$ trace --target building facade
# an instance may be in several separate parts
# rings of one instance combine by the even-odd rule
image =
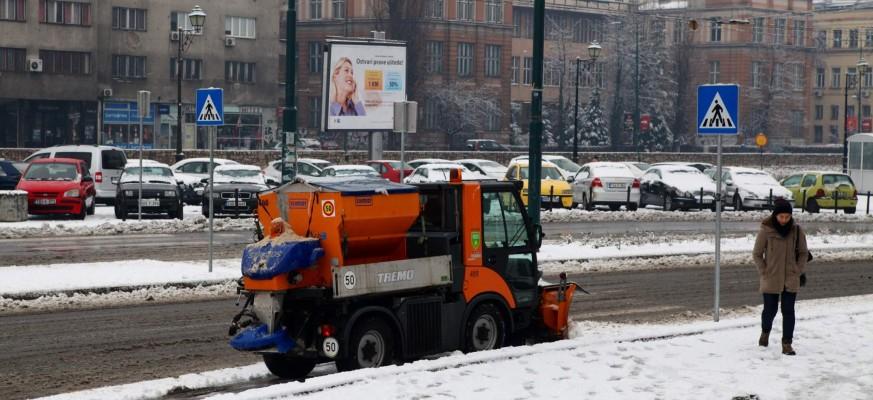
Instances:
[[[177,27],[191,28],[186,16],[199,1],[75,0],[0,0],[0,147],[43,147],[62,144],[108,144],[128,148],[138,146],[140,135],[146,148],[175,148],[175,128],[181,118],[184,148],[204,148],[207,144],[205,133],[195,128],[193,104],[197,87],[224,87],[225,125],[219,129],[217,147],[228,149],[258,149],[269,147],[275,141],[276,123],[275,93],[280,89],[276,83],[280,1],[276,0],[213,2],[203,3],[207,18],[201,33],[179,36]],[[140,133],[135,96],[139,90],[151,90],[152,107]],[[186,48],[182,58],[182,118],[177,115],[176,60],[180,41]]]

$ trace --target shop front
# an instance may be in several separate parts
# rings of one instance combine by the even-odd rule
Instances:
[[[0,99],[0,146],[15,148],[42,148],[59,145],[76,144],[97,144],[97,102],[77,101],[54,101],[11,99]]]
[[[114,146],[125,149],[138,149],[140,137],[139,125],[140,121],[136,102],[106,102],[103,109],[103,126],[101,144]],[[155,124],[155,118],[156,110],[160,107],[156,104],[151,104],[148,116],[143,118],[142,141],[144,149],[156,149]]]

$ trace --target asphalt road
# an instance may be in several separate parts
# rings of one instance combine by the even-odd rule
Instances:
[[[208,252],[208,236],[205,232],[197,233],[147,234],[104,236],[68,236],[52,238],[0,239],[0,266],[108,261],[145,258],[169,261],[206,259]],[[605,222],[548,223],[543,227],[548,239],[567,234],[578,236],[602,236],[618,234],[632,234],[645,232],[682,234],[711,233],[714,229],[711,223],[687,222],[654,222],[617,221]],[[216,258],[230,258],[239,257],[244,246],[253,240],[252,231],[216,232],[214,248]],[[826,229],[832,231],[870,231],[870,224],[860,223],[808,222],[803,225],[811,233]],[[759,226],[759,222],[723,222],[724,232],[732,234],[755,233]]]
[[[200,302],[7,316],[0,317],[0,391],[5,399],[20,399],[109,385],[126,383],[248,364],[258,362],[260,358],[231,350],[227,343],[227,323],[236,311],[234,298]],[[579,294],[574,301],[573,318],[621,322],[662,320],[688,312],[710,313],[713,305],[713,269],[696,267],[651,271],[603,272],[572,275],[572,279],[582,283],[592,294]],[[808,272],[810,283],[801,293],[800,299],[835,297],[873,293],[873,270],[869,261],[826,265],[812,264]],[[751,266],[725,266],[722,275],[722,308],[760,305],[755,269]]]

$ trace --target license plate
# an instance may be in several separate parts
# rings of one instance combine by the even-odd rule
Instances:
[[[560,197],[558,196],[543,196],[543,200],[545,201],[556,202],[560,201]]]
[[[36,199],[34,202],[35,204],[40,205],[52,205],[56,204],[56,199]]]
[[[245,205],[245,202],[241,200],[238,202],[232,199],[226,201],[226,206],[234,207],[238,206],[242,206]]]
[[[609,183],[607,187],[609,188],[618,189],[623,189],[625,186],[625,184],[619,183]]]
[[[119,177],[111,177],[110,180],[112,184],[117,184],[119,180]]]
[[[141,199],[140,204],[143,207],[156,207],[160,206],[160,200],[158,199]]]

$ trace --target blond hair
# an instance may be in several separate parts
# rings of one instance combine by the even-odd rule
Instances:
[[[350,67],[354,65],[348,57],[340,57],[334,65],[331,71],[331,84],[329,84],[329,98],[333,101],[342,105],[346,105],[350,100],[354,103],[358,103],[357,88],[357,82],[354,80],[354,88],[350,94],[344,99],[338,99],[337,87],[337,84],[335,80],[339,73],[344,63],[349,63]],[[354,71],[352,68],[352,75],[354,75]]]

